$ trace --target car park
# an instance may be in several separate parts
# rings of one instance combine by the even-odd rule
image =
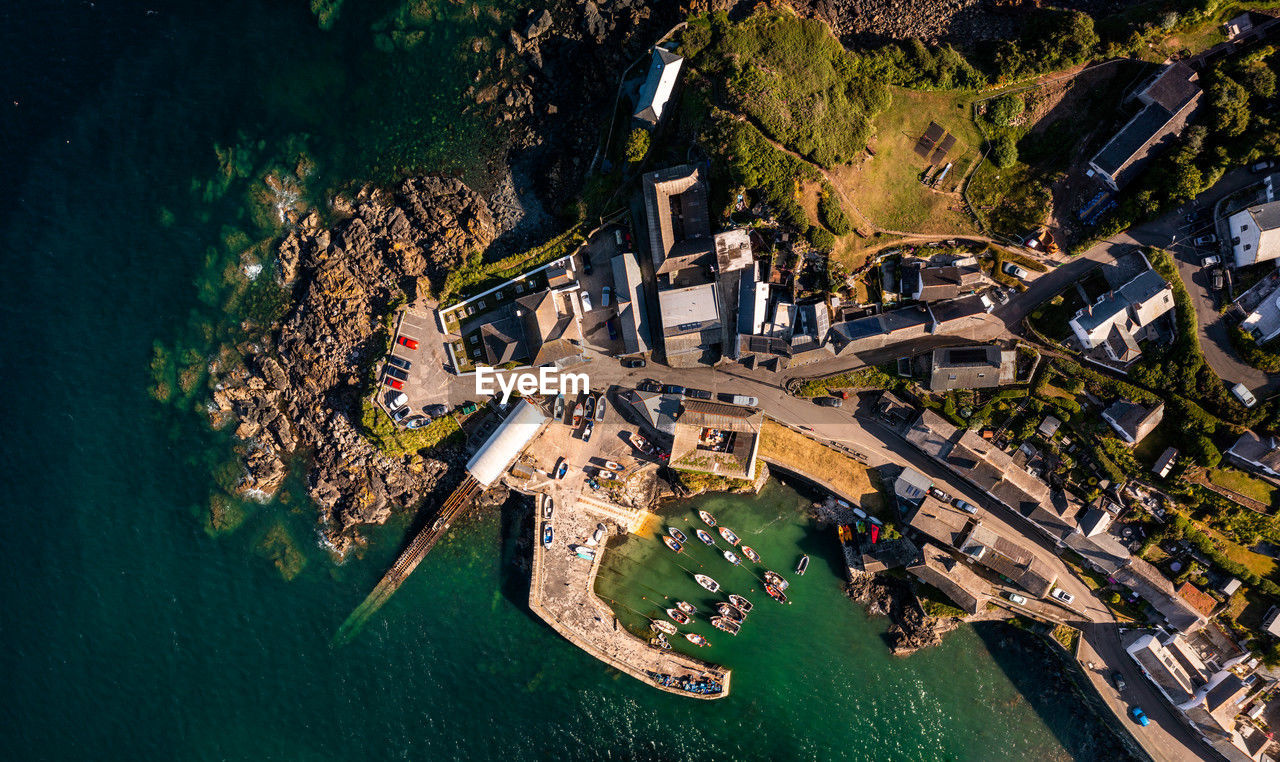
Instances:
[[[607,285],[602,288],[601,303],[601,307],[608,307],[610,304],[612,288]]]
[[[400,380],[387,375],[384,379],[384,384],[389,387],[395,390],[399,390],[403,389],[403,382]]]
[[[589,292],[584,289],[580,295],[583,312],[590,312],[593,308]]]
[[[1061,588],[1054,588],[1050,593],[1052,597],[1066,604],[1071,604],[1074,600],[1074,596]]]
[[[396,367],[388,366],[384,368],[385,375],[404,381],[408,381],[408,374]]]
[[[1219,263],[1221,260],[1220,256],[1212,255],[1203,258],[1201,261],[1202,267],[1208,268]]]
[[[621,367],[633,369],[646,367],[646,360],[642,358],[626,358],[621,360]]]
[[[412,350],[418,349],[419,345],[418,341],[405,336],[401,336],[396,340],[400,345]]]
[[[814,400],[815,404],[822,406],[834,408],[838,408],[842,407],[843,401],[841,398],[833,397],[819,397]]]
[[[1193,244],[1196,246],[1205,246],[1217,243],[1218,240],[1216,235],[1212,234],[1209,234],[1201,236],[1194,239]]]
[[[950,495],[944,491],[934,486],[931,486],[928,491],[930,495],[939,500],[950,504],[951,499],[952,499]]]
[[[1005,594],[1009,601],[1020,606],[1025,606],[1028,602],[1026,598],[1018,593],[1009,592]]]
[[[393,355],[388,358],[388,363],[405,370],[410,370],[412,365],[410,361],[400,357]]]
[[[684,391],[684,396],[702,400],[710,400],[714,397],[710,391],[689,388]]]
[[[977,507],[962,499],[957,498],[952,502],[955,507],[968,513],[976,515],[978,511]]]
[[[1131,717],[1142,726],[1149,726],[1150,721],[1143,710],[1139,707],[1135,706],[1130,711]]]

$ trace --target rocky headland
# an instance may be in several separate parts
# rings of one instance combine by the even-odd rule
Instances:
[[[215,385],[209,410],[212,423],[219,427],[233,421],[245,472],[236,489],[245,496],[269,500],[284,483],[292,456],[306,453],[308,462],[306,490],[317,507],[322,535],[331,550],[342,556],[359,542],[358,527],[387,521],[394,506],[412,506],[428,495],[459,453],[386,457],[360,434],[362,400],[372,382],[370,367],[387,349],[390,336],[384,319],[397,303],[416,298],[430,283],[461,263],[469,252],[486,247],[494,239],[495,227],[487,202],[455,178],[424,177],[407,179],[392,191],[364,188],[352,198],[338,197],[332,207],[340,222],[325,228],[314,211],[283,239],[277,251],[277,278],[293,295],[291,307],[275,331],[247,349],[247,362],[222,376]]]
[[[865,606],[868,614],[888,617],[891,621],[887,636],[893,655],[904,656],[922,649],[938,645],[942,642],[942,636],[957,627],[959,622],[954,618],[939,619],[925,613],[906,581],[887,576],[860,572],[851,572],[852,579],[845,587],[845,593],[850,599]]]

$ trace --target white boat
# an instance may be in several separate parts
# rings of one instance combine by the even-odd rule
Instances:
[[[806,554],[801,558],[795,572],[800,576],[803,576],[807,570],[809,563],[809,556]]]
[[[651,623],[654,629],[662,633],[669,635],[676,635],[679,631],[675,626],[668,622],[660,620],[651,620]]]
[[[698,514],[702,521],[709,526],[714,527],[718,524],[713,515],[704,510],[699,510]]]
[[[727,542],[736,547],[739,543],[739,539],[733,531],[726,527],[719,527],[719,533]]]
[[[686,633],[685,638],[690,642],[701,647],[709,646],[709,642],[702,636],[696,633]]]
[[[718,582],[706,575],[700,574],[695,574],[694,576],[699,585],[711,592],[717,592],[720,590],[720,586]]]
[[[726,550],[723,553],[724,558],[735,566],[740,564],[740,560],[732,551]]]
[[[606,410],[606,404],[604,396],[602,395],[598,398],[595,413],[595,420],[598,422],[603,422]]]
[[[605,462],[605,468],[612,471],[616,472],[620,472],[622,470],[622,466],[618,463],[610,460]]]
[[[729,599],[732,604],[745,615],[753,609],[753,604],[747,599],[742,596],[735,594],[730,594]]]

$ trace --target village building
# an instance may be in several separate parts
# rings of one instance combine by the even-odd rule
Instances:
[[[1131,363],[1142,354],[1138,342],[1155,337],[1154,322],[1174,308],[1173,294],[1166,282],[1153,269],[1146,269],[1124,285],[1099,297],[1096,302],[1079,310],[1069,323],[1077,340],[1084,351],[1103,348],[1107,357],[1118,363]]]
[[[736,479],[751,480],[755,478],[755,465],[764,413],[751,408],[712,402],[689,400],[685,402],[675,421],[675,433],[670,456],[670,466],[677,469],[703,472]]]
[[[913,574],[922,581],[940,590],[958,607],[968,614],[975,614],[985,606],[990,598],[990,585],[947,551],[927,541],[920,546],[921,556],[917,563],[908,567],[907,571]]]
[[[1016,370],[1016,352],[1003,349],[996,345],[937,348],[931,354],[929,388],[934,391],[946,391],[960,389],[992,388],[1013,382]]]
[[[626,354],[637,354],[650,352],[652,339],[649,311],[647,307],[645,289],[637,258],[634,253],[626,252],[612,258],[611,263],[618,320]]]
[[[1102,417],[1121,439],[1129,446],[1138,444],[1157,427],[1163,418],[1164,404],[1160,403],[1152,408],[1124,400],[1118,400],[1102,411]]]
[[[634,118],[643,123],[653,126],[658,124],[673,93],[684,58],[661,47],[654,47],[649,69],[638,96]]]
[[[1273,436],[1261,437],[1251,431],[1245,431],[1225,454],[1231,462],[1270,480],[1280,480],[1280,440]]]
[[[1182,131],[1200,104],[1203,94],[1198,82],[1198,74],[1185,63],[1177,62],[1164,67],[1142,86],[1135,97],[1144,105],[1091,160],[1088,166],[1114,191],[1122,188],[1138,175],[1152,157],[1172,143]]]
[[[1227,228],[1231,237],[1233,260],[1236,267],[1243,267],[1280,258],[1280,200],[1246,208],[1230,216],[1227,222]]]

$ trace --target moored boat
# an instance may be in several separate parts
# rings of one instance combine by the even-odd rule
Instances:
[[[595,416],[595,420],[598,422],[602,422],[604,420],[606,408],[605,398],[602,394],[597,401]]]
[[[554,507],[553,499],[549,495],[544,498],[542,511],[543,515],[543,518],[548,519],[552,518]]]
[[[718,582],[706,575],[700,574],[695,574],[694,576],[699,585],[711,592],[717,592],[720,590],[720,586]]]
[[[562,420],[563,418],[565,407],[564,394],[558,394],[555,399],[553,413],[553,418],[556,420]]]
[[[588,419],[594,418],[595,400],[594,396],[587,396],[585,403],[584,417]]]
[[[740,560],[738,556],[731,551],[725,550],[723,553],[724,558],[735,566],[740,564]]]
[[[768,584],[765,587],[766,592],[773,598],[781,603],[789,603],[787,597],[779,589],[772,585]]]
[[[687,543],[689,538],[680,530],[674,527],[668,527],[667,531],[670,535],[681,543]]]
[[[702,636],[696,633],[685,633],[685,638],[690,642],[701,647],[709,646],[709,642]]]
[[[733,531],[726,527],[721,526],[718,531],[720,535],[733,546],[737,546],[739,543],[739,539]]]
[[[806,553],[800,560],[796,569],[796,573],[801,576],[803,576],[807,570],[809,563],[809,557]]]
[[[678,630],[675,626],[668,622],[660,620],[651,620],[651,623],[654,629],[662,633],[669,635],[673,635],[678,634]]]
[[[684,601],[677,601],[675,607],[689,615],[694,615],[696,612],[696,608],[691,604]]]
[[[667,616],[675,622],[682,625],[689,625],[691,621],[690,617],[686,614],[678,609],[674,608],[666,609]]]
[[[744,555],[750,560],[755,563],[761,563],[761,558],[755,550],[748,546],[742,545],[741,549]]]
[[[736,607],[744,616],[749,613],[753,609],[753,605],[749,600],[742,596],[735,594],[730,594],[729,597],[730,603]]]
[[[575,429],[581,424],[583,416],[583,407],[582,403],[578,403],[575,407],[573,413],[572,425]]]
[[[562,462],[557,470],[556,475],[556,479],[563,479],[567,472],[568,466],[567,462]]]
[[[605,462],[605,467],[610,470],[617,472],[619,472],[622,470],[622,466],[617,462],[609,460]]]
[[[698,514],[701,520],[709,526],[714,527],[718,524],[713,515],[704,510],[699,510]]]
[[[662,539],[666,546],[675,552],[678,553],[682,552],[682,547],[681,543],[669,537],[663,537]]]
[[[655,638],[655,642],[657,646],[663,650],[671,650],[671,645],[666,639],[665,634],[661,634]]]
[[[594,551],[588,548],[580,548],[574,552],[576,556],[585,560],[594,561],[595,558]]]
[[[706,545],[714,547],[715,543],[712,537],[708,533],[701,529],[697,529],[696,532],[696,536]]]
[[[780,591],[785,591],[789,586],[789,582],[785,580],[782,576],[770,570],[766,570],[764,577],[766,582],[774,586]]]
[[[711,624],[716,628],[736,636],[740,630],[741,624],[725,617],[716,616],[711,618]]]
[[[553,541],[553,532],[552,525],[548,522],[543,524],[542,540],[544,547],[550,547]]]
[[[744,621],[746,615],[733,604],[722,602],[716,603],[716,610],[720,615],[738,622]]]

